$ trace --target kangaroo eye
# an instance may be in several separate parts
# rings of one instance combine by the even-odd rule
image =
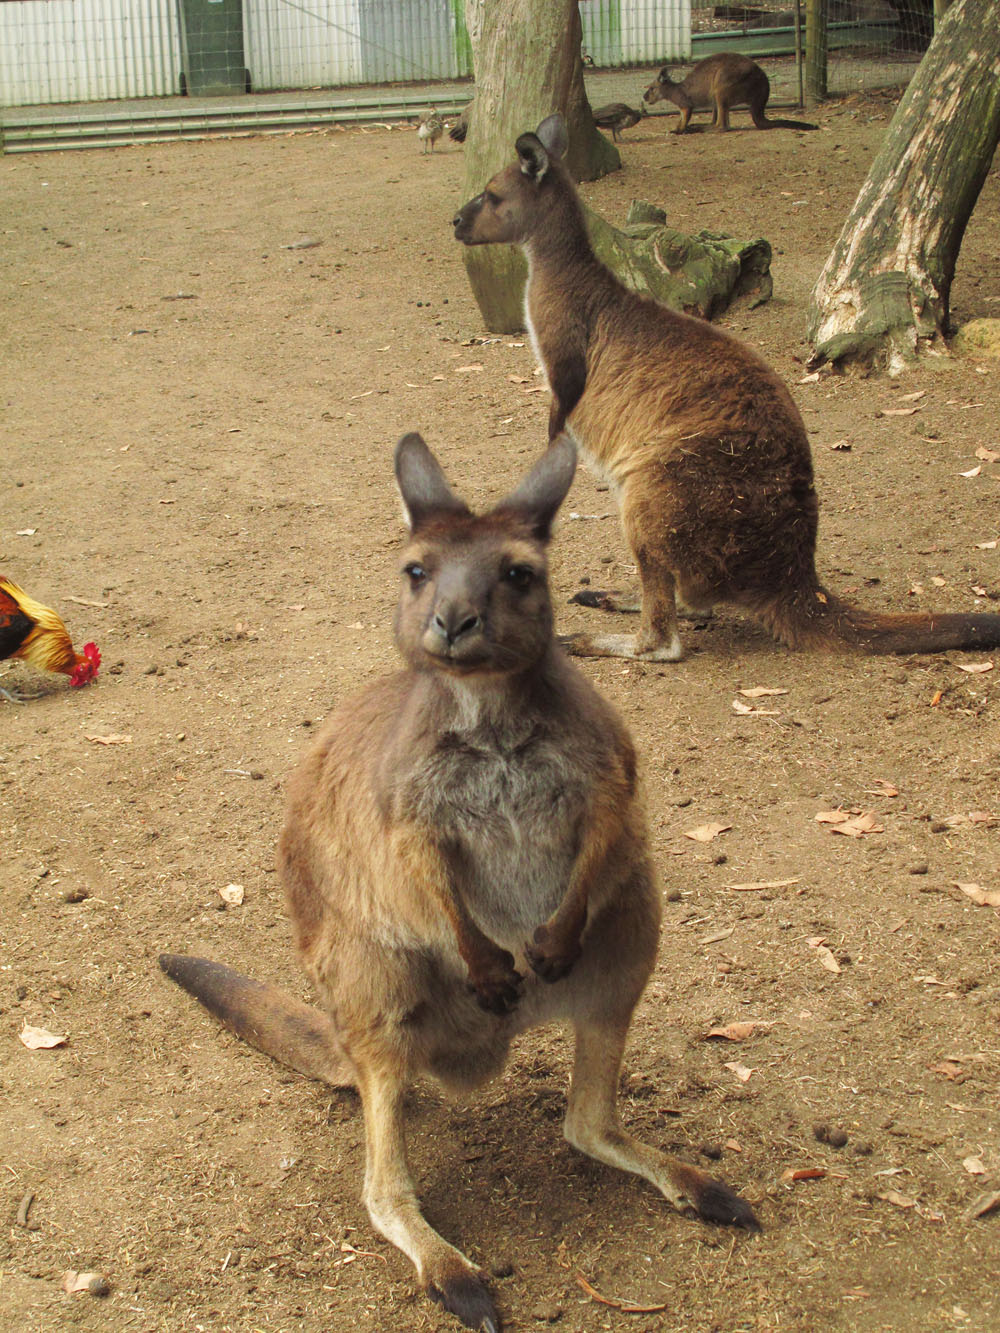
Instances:
[[[531,585],[535,577],[535,572],[530,566],[520,565],[513,565],[506,572],[505,578],[508,584],[519,591],[524,591]]]
[[[412,587],[417,588],[426,581],[427,573],[423,566],[417,562],[410,562],[404,568],[404,572],[410,580]]]

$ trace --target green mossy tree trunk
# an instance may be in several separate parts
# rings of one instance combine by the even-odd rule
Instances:
[[[813,291],[807,335],[814,349],[813,364],[859,360],[885,364],[894,372],[915,359],[921,348],[938,342],[948,333],[950,289],[965,228],[992,162],[1000,136],[1000,29],[996,0],[956,0],[949,8],[898,108],[851,213]]]
[[[584,85],[581,52],[582,30],[577,0],[466,0],[466,21],[472,43],[476,86],[475,107],[465,144],[465,199],[475,196],[501,167],[513,159],[515,141],[522,132],[533,130],[548,115],[559,110],[566,119],[569,136],[568,166],[576,180],[593,180],[622,166],[618,149],[595,127]],[[484,246],[463,250],[470,283],[488,329],[498,332],[514,332],[523,328],[523,291],[526,274],[524,259],[514,246]]]

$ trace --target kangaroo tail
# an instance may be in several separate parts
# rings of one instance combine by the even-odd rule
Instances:
[[[337,1086],[352,1086],[356,1081],[349,1059],[341,1046],[331,1019],[316,1007],[300,1002],[273,985],[256,981],[214,961],[188,955],[162,954],[158,961],[165,974],[195,998],[234,1033],[280,1063],[306,1076]]]
[[[1000,646],[1000,615],[983,613],[903,614],[877,614],[852,606],[821,587],[817,586],[753,609],[761,620],[779,640],[794,648],[852,648],[868,654],[927,653],[951,650],[982,651]]]

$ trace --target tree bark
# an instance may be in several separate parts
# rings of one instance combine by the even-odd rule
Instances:
[[[916,358],[921,349],[940,343],[949,331],[950,289],[965,228],[992,162],[1000,135],[1000,29],[994,0],[955,0],[948,10],[898,108],[851,213],[813,291],[807,336],[815,349],[811,364],[860,360],[886,364],[893,373]]]
[[[466,0],[466,21],[472,43],[476,90],[475,107],[465,145],[466,199],[480,192],[488,180],[514,156],[514,144],[520,133],[534,129],[548,115],[559,110],[566,119],[569,136],[568,167],[576,180],[593,180],[622,166],[617,148],[595,127],[584,85],[581,52],[582,30],[577,0]],[[523,291],[527,267],[515,246],[466,247],[464,258],[472,289],[489,330],[512,333],[523,328]]]

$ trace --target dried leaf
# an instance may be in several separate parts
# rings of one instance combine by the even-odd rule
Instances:
[[[821,964],[825,969],[834,974],[839,974],[842,970],[831,950],[823,944],[811,946],[815,948],[817,956]]]
[[[24,1023],[18,1037],[23,1045],[31,1050],[50,1049],[65,1044],[67,1039],[65,1036],[57,1035],[44,1028],[36,1027]]]
[[[1000,461],[1000,452],[988,448],[980,444],[975,451],[975,456],[978,458],[988,462],[995,462]]]
[[[877,1197],[894,1205],[903,1209],[907,1209],[915,1207],[917,1200],[912,1197],[895,1190],[888,1190],[878,1194]]]
[[[667,1303],[644,1305],[620,1299],[605,1297],[593,1287],[581,1273],[576,1272],[576,1281],[583,1291],[593,1300],[603,1305],[619,1310],[624,1313],[652,1313],[661,1312],[667,1309]]]
[[[719,942],[728,938],[734,933],[735,926],[731,926],[698,939],[698,943],[704,945]]]
[[[116,734],[101,735],[93,734],[86,734],[85,739],[93,743],[108,746],[124,745],[132,743],[132,735]]]
[[[814,818],[818,822],[836,825],[847,820],[851,817],[849,812],[842,809],[835,809],[837,810],[824,811],[817,813]]]
[[[515,384],[521,384],[530,383],[529,378],[520,375],[511,374],[507,376],[508,381]]]
[[[724,1146],[727,1150],[733,1151],[741,1154],[743,1151],[742,1145],[734,1139],[730,1138],[725,1141]]]
[[[1000,909],[1000,889],[988,890],[976,883],[953,882],[954,886],[971,899],[977,904]]]
[[[831,450],[835,451],[850,452],[852,447],[849,441],[845,438],[834,442],[829,446]]]
[[[958,475],[965,478],[973,478],[979,476],[982,471],[982,465],[980,464],[967,471],[960,472]]]
[[[686,831],[683,836],[698,842],[706,843],[711,841],[720,834],[731,829],[733,825],[726,823],[711,822]]]
[[[973,1219],[980,1218],[1000,1209],[1000,1191],[993,1191],[980,1196],[973,1204],[969,1211],[969,1217]]]
[[[781,888],[800,883],[800,877],[784,879],[755,882],[731,883],[723,887],[733,891],[746,891],[769,890]]]
[[[479,363],[474,363],[454,368],[454,373],[459,373],[457,374],[479,372],[484,369],[483,365]]]
[[[705,1039],[720,1038],[731,1041],[743,1041],[751,1036],[756,1026],[754,1021],[734,1021],[723,1027],[717,1027],[710,1030],[705,1034]]]
[[[936,1073],[941,1075],[949,1081],[964,1081],[965,1076],[962,1067],[958,1062],[951,1060],[945,1060],[929,1067],[930,1072]]]
[[[976,543],[976,548],[983,550],[996,550],[1000,542],[997,538],[992,540],[980,543]]]
[[[62,600],[68,602],[88,607],[101,608],[107,608],[110,604],[105,601],[92,600],[70,595],[62,598]]]
[[[748,705],[739,700],[733,700],[732,705],[733,711],[741,715],[746,716],[754,715],[759,716],[780,716],[780,710],[764,709]]]
[[[919,390],[906,394],[900,395],[900,400],[909,402],[918,400],[926,395],[927,390]]]
[[[788,694],[789,690],[782,688],[758,687],[740,688],[739,693],[748,698],[758,698],[768,696],[776,696]]]
[[[969,674],[984,674],[993,670],[995,665],[992,659],[981,663],[958,664],[958,669]]]
[[[884,779],[875,779],[875,787],[872,792],[887,798],[893,798],[899,796],[900,792],[896,786]]]
[[[935,587],[942,588],[947,586],[946,580],[939,576],[931,576],[931,582]]]
[[[244,902],[245,890],[241,884],[231,883],[218,890],[220,896],[225,903],[232,905],[240,905]]]
[[[805,1180],[822,1179],[828,1174],[824,1168],[812,1167],[810,1168],[788,1168],[782,1173],[780,1180],[787,1183]]]
[[[832,824],[830,832],[857,838],[869,833],[879,833],[884,832],[884,826],[878,824],[874,815],[869,812],[864,812]]]
[[[36,535],[37,529],[35,528],[25,528],[27,529],[17,530],[15,535],[20,536],[25,536]]]
[[[962,1160],[962,1164],[966,1171],[973,1175],[986,1175],[987,1169],[981,1158],[973,1156],[968,1156]]]
[[[724,1062],[724,1066],[732,1071],[741,1082],[747,1082],[750,1078],[754,1070],[737,1061]]]
[[[886,417],[905,416],[912,415],[921,409],[915,406],[913,407],[891,409],[883,409],[875,414],[878,416]]]
[[[819,382],[820,376],[820,371],[813,371],[815,372],[808,373],[797,382],[800,384],[806,384]]]

